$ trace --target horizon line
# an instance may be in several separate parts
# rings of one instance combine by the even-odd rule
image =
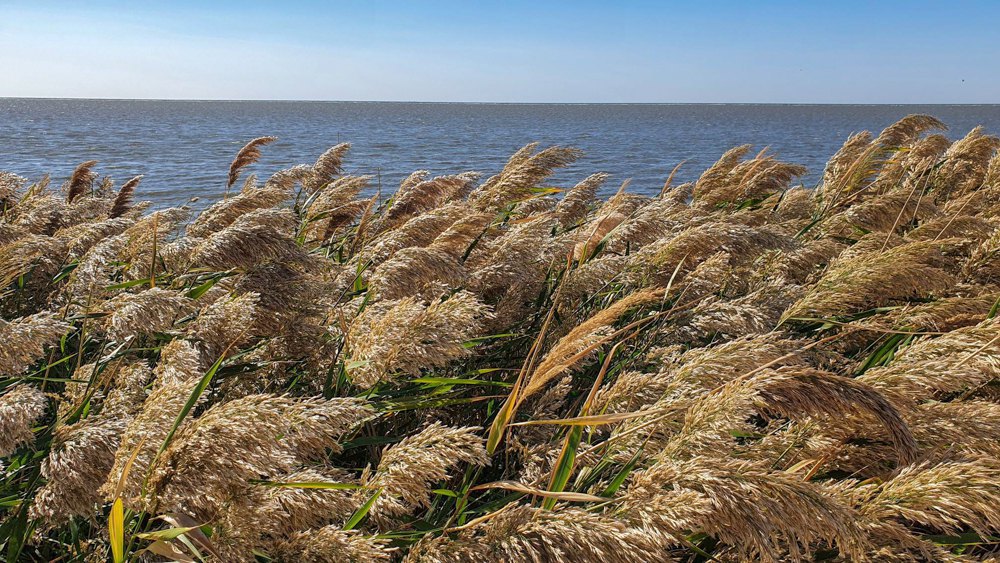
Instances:
[[[564,102],[542,101],[433,101],[411,100],[362,100],[259,98],[131,98],[109,97],[65,97],[43,96],[0,96],[1,100],[30,100],[115,101],[182,102],[238,103],[251,102],[288,103],[362,103],[464,105],[651,105],[699,105],[708,106],[741,105],[747,106],[758,105],[783,106],[993,106],[1000,105],[1000,102],[779,102],[688,102],[684,101],[662,102]]]

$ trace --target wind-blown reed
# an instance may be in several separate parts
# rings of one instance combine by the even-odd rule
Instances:
[[[672,185],[651,198],[621,189],[603,201],[596,196],[608,176],[597,173],[564,188],[549,184],[553,172],[578,158],[576,149],[528,144],[492,175],[412,173],[394,194],[372,193],[373,178],[347,174],[350,144],[337,144],[315,160],[256,179],[257,163],[273,136],[251,140],[220,175],[220,200],[195,215],[185,207],[146,213],[137,176],[117,188],[91,160],[79,165],[60,188],[0,171],[0,545],[7,560],[348,561],[462,562],[467,561],[912,561],[996,558],[1000,526],[1000,140],[977,129],[954,143],[935,131],[945,126],[930,116],[908,116],[879,134],[854,134],[830,160],[817,187],[793,186],[805,169],[744,145],[728,151],[693,184]]]

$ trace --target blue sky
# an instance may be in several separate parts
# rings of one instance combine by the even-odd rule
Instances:
[[[878,2],[705,1],[697,2],[581,1],[377,1],[301,2],[291,1],[57,2],[0,0],[0,96],[222,99],[383,100],[534,102],[781,102],[854,103],[1000,103],[1000,1],[905,2],[890,0]]]

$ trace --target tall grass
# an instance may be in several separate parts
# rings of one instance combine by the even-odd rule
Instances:
[[[8,561],[480,561],[935,560],[992,557],[1000,528],[1000,140],[976,130],[954,144],[933,131],[944,125],[928,116],[909,116],[878,135],[856,134],[834,155],[815,189],[792,186],[805,169],[744,145],[726,153],[693,184],[667,185],[655,198],[620,190],[605,201],[594,196],[607,177],[597,173],[566,189],[549,185],[551,173],[577,159],[576,149],[528,145],[493,176],[411,174],[394,194],[371,193],[370,178],[343,174],[349,144],[334,146],[311,164],[280,171],[262,182],[250,171],[273,137],[250,140],[219,179],[220,201],[195,215],[183,207],[147,212],[136,177],[117,188],[92,161],[81,164],[60,189],[0,172],[0,543]]]

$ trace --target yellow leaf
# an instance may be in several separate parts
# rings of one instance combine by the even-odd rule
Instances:
[[[112,506],[108,522],[109,530],[109,535],[114,563],[122,563],[124,560],[124,513],[122,500],[117,497]]]

